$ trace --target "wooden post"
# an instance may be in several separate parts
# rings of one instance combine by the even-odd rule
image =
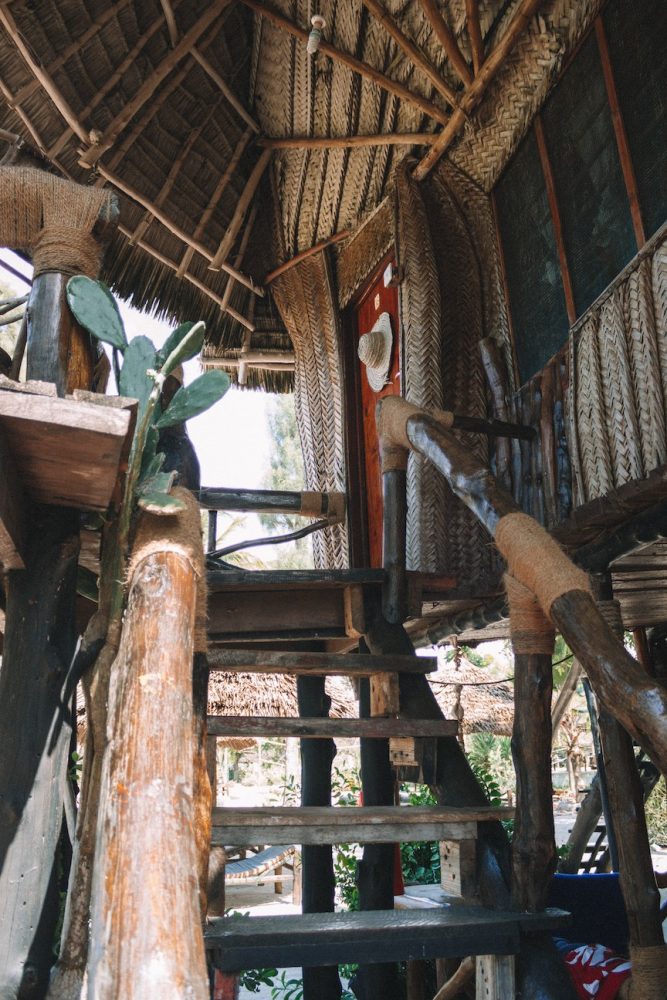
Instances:
[[[401,624],[407,617],[406,535],[406,515],[407,511],[406,488],[406,473],[404,469],[390,469],[383,472],[383,566],[387,575],[387,581],[383,589],[383,614],[387,621]]]
[[[333,912],[335,885],[332,850],[330,845],[303,845],[302,850],[302,913]],[[331,804],[331,769],[336,751],[334,740],[329,739],[302,739],[300,743],[301,751],[301,803],[305,806],[327,806]],[[331,702],[325,692],[325,679],[321,676],[297,676],[297,694],[300,717],[328,717]],[[341,986],[337,966],[303,969],[304,1000],[340,1000]]]
[[[27,309],[28,320],[27,339],[27,379],[39,379],[55,382],[59,397],[71,393],[77,388],[89,389],[92,384],[96,358],[91,336],[77,324],[66,303],[65,292],[69,276],[56,272],[46,272],[35,277]],[[45,332],[50,330],[52,335],[45,336]]]
[[[198,894],[198,861],[192,827],[195,821],[193,750],[192,675],[197,574],[202,572],[198,505],[193,502],[184,514],[166,519],[147,515],[140,520],[129,572],[129,591],[120,646],[111,675],[108,727],[110,742],[104,759],[91,908],[91,937],[88,982],[89,992],[100,1000],[157,996],[179,1000],[186,994],[194,1000],[205,1000],[209,997]]]

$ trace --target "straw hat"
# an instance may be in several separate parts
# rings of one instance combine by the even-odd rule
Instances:
[[[369,385],[374,392],[379,392],[389,381],[392,345],[392,335],[390,315],[385,311],[378,318],[371,331],[361,336],[358,346],[358,356],[366,367],[366,372]]]

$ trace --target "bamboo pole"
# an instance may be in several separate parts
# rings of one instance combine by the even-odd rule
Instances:
[[[254,325],[245,317],[229,305],[224,305],[222,297],[218,295],[202,281],[189,272],[185,272],[184,278],[196,287],[219,306],[224,311],[247,329],[254,329]],[[136,245],[151,255],[161,263],[176,271],[178,264],[143,240],[138,240]],[[131,236],[130,231],[120,223],[117,230],[127,237]]]
[[[336,244],[348,238],[351,234],[351,230],[344,230],[323,240],[311,247],[298,253],[294,256],[267,274],[264,280],[264,284],[268,285],[281,275],[305,259],[319,252],[330,245]]]
[[[98,170],[102,176],[125,194],[151,213],[164,227],[188,246],[195,250],[208,261],[212,260],[212,254],[200,241],[184,231],[178,226],[157,206],[100,163]],[[250,290],[261,296],[265,293],[262,288],[255,285],[251,279],[225,262],[219,267]],[[174,265],[176,270],[178,271],[178,265]]]
[[[522,0],[506,32],[496,46],[487,56],[478,73],[466,90],[457,109],[453,113],[449,121],[430,150],[422,159],[413,172],[415,180],[423,180],[447,150],[463,126],[468,116],[480,102],[487,88],[506,60],[517,39],[538,9],[543,0]]]
[[[148,545],[135,551],[121,641],[112,674],[108,728],[112,739],[104,760],[93,883],[88,989],[98,1000],[137,1000],[158,995],[166,1000],[180,1000],[186,994],[194,1000],[207,1000],[209,994],[198,895],[198,867],[194,841],[192,669],[197,571],[182,544],[177,548],[165,533],[164,548],[160,550],[160,527],[150,526],[145,536]]]
[[[276,364],[286,368],[293,368],[295,363],[295,356],[294,352],[274,350],[276,351],[248,351],[242,359],[238,355],[227,357],[223,356],[203,359],[208,367],[221,368],[238,367],[242,361],[252,366],[263,366],[269,364]]]
[[[473,77],[469,67],[448,24],[444,19],[439,6],[436,0],[420,0],[420,4],[426,17],[430,23],[447,56],[450,60],[454,69],[465,86],[469,86],[472,82]]]
[[[239,249],[234,262],[234,266],[239,269],[242,265],[244,257],[250,237],[258,212],[257,204],[254,204],[250,211],[248,219],[240,244]],[[234,279],[230,276],[223,293],[223,308],[229,304],[234,286]]]
[[[280,149],[316,149],[351,148],[373,146],[408,145],[432,145],[437,137],[435,133],[425,132],[415,133],[384,133],[364,135],[325,137],[293,136],[279,137],[260,137],[256,140],[256,144],[265,148]]]
[[[388,33],[409,58],[415,67],[425,75],[438,92],[454,107],[457,103],[457,96],[454,90],[445,82],[440,73],[426,58],[414,42],[404,34],[392,17],[378,0],[361,0],[364,5],[383,26]]]
[[[175,47],[178,43],[179,33],[171,0],[160,0],[161,5],[167,26],[172,47]]]
[[[223,78],[205,57],[197,47],[193,46],[191,54],[205,72],[216,84],[228,102],[246,123],[254,132],[259,133],[260,128],[256,121],[231,89]]]
[[[319,46],[319,52],[341,63],[367,79],[370,79],[383,89],[418,107],[427,115],[443,124],[447,122],[447,115],[430,101],[415,93],[368,64],[322,40]],[[241,0],[244,4],[279,28],[307,44],[309,32],[258,0]]]
[[[477,75],[484,61],[484,46],[481,32],[478,0],[466,0],[466,22],[471,46],[474,74]]]
[[[215,0],[212,4],[183,37],[181,41],[165,58],[145,80],[135,95],[109,125],[97,143],[86,150],[80,158],[79,163],[82,167],[91,168],[107,150],[113,145],[117,138],[170,72],[186,55],[191,54],[191,50],[201,36],[209,29],[225,7],[229,4],[231,0]]]
[[[272,153],[271,149],[264,149],[253,169],[248,179],[223,238],[209,266],[211,270],[226,269],[226,260],[232,248],[241,226],[247,210],[264,173],[270,161]]]

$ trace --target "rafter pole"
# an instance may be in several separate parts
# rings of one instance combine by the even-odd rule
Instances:
[[[457,74],[466,87],[472,83],[473,78],[469,67],[448,24],[444,19],[436,0],[419,0],[425,15]]]
[[[192,50],[191,54],[205,72],[216,85],[228,102],[245,122],[254,132],[259,133],[260,127],[239,99],[234,93],[221,75],[204,56],[200,50],[195,46]]]
[[[129,5],[130,0],[120,0],[103,12],[97,20],[93,22],[85,32],[68,46],[47,66],[45,71],[51,76],[96,35],[111,19],[119,14],[123,9]],[[39,82],[35,79],[18,90],[15,96],[16,102],[21,103],[30,97],[40,86]]]
[[[213,270],[226,269],[225,262],[231,250],[244,218],[247,210],[272,156],[272,150],[264,149],[250,175],[225,234],[215,255],[209,266]]]
[[[260,137],[256,138],[256,144],[265,148],[280,149],[312,149],[349,148],[375,146],[406,145],[432,145],[438,136],[434,133],[421,132],[417,133],[386,133],[362,135],[327,137],[294,136],[280,137]]]
[[[466,0],[466,23],[471,46],[474,74],[477,75],[485,59],[484,46],[481,31],[478,0]]]
[[[227,183],[223,174],[219,179],[206,207],[203,212],[193,234],[193,240],[200,240],[208,224],[213,213],[219,202]],[[195,251],[194,245],[190,245],[185,251],[177,272],[177,277],[181,278],[187,269]]]
[[[319,52],[343,64],[363,77],[370,79],[383,89],[421,109],[426,114],[444,125],[448,120],[448,115],[430,101],[391,79],[375,68],[323,40],[319,46]],[[307,45],[309,32],[258,0],[241,0],[245,5],[269,21],[278,28],[294,36]]]
[[[46,145],[29,117],[19,104],[16,103],[14,96],[2,79],[0,77],[0,93],[4,99],[6,104],[14,110],[25,126],[33,141],[36,149],[46,155]]]
[[[185,272],[184,278],[209,298],[225,312],[246,328],[254,330],[256,326],[244,316],[229,306],[224,306],[222,297],[218,295],[203,282],[190,272]],[[178,264],[143,240],[138,240],[136,245],[164,265],[175,271],[177,270]],[[120,223],[117,230],[129,238],[131,232]]]
[[[135,115],[151,97],[159,85],[179,62],[188,54],[199,39],[210,27],[231,0],[215,0],[212,4],[185,35],[175,48],[168,54],[144,82],[135,95],[125,106],[107,128],[97,143],[86,150],[79,159],[79,164],[86,168],[92,167],[113,144]]]
[[[256,202],[252,207],[249,214],[248,219],[234,263],[235,267],[240,270],[243,264],[244,257],[255,222],[257,216],[258,208]],[[233,277],[230,276],[223,293],[222,300],[222,308],[226,308],[230,301],[232,292],[235,284]],[[254,319],[254,298],[253,300],[253,321]]]
[[[313,246],[302,251],[283,263],[267,274],[264,280],[264,284],[268,285],[283,273],[295,266],[303,260],[321,251],[328,246],[341,242],[346,239],[351,235],[352,230],[343,230],[319,242]]]
[[[131,186],[101,165],[99,171],[110,183],[148,211],[170,232],[188,246],[190,246],[204,257],[207,261],[212,261],[212,254],[206,247],[174,223],[162,210]],[[256,285],[249,277],[243,274],[225,262],[216,269],[221,269],[229,274],[255,294],[264,295],[264,290]],[[174,269],[178,270],[178,265],[174,265]]]
[[[413,172],[413,177],[419,181],[425,178],[449,147],[466,121],[466,118],[480,102],[487,88],[504,62],[518,38],[534,15],[541,4],[543,0],[522,0],[505,34],[486,58],[478,74],[466,91],[457,109],[453,113],[449,121],[430,150],[422,159]]]
[[[159,0],[164,14],[164,16],[167,26],[172,47],[174,47],[178,44],[179,36],[178,28],[175,17],[174,9],[170,0]]]
[[[8,7],[0,4],[0,21],[18,51],[32,74],[39,83],[70,127],[84,141],[88,142],[88,133],[81,125],[73,110],[49,75],[34,58],[30,49],[24,40]]]
[[[431,64],[413,41],[405,35],[396,22],[378,0],[361,0],[364,5],[383,26],[389,34],[417,68],[426,76],[435,88],[452,106],[456,106],[458,100],[457,93],[444,81],[440,72]]]

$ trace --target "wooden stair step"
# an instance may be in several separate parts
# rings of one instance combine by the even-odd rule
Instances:
[[[220,648],[211,650],[209,654],[209,665],[211,670],[315,675],[369,676],[376,673],[428,673],[437,670],[437,657],[398,655],[375,656],[362,654],[348,654],[301,652],[273,652],[261,650]]]
[[[458,729],[458,721],[446,719],[432,719],[416,720],[404,718],[304,718],[232,716],[210,715],[207,719],[207,731],[209,735],[231,737],[243,736],[252,738],[283,737],[316,738],[369,738],[446,737],[456,736]]]
[[[457,904],[442,910],[381,911],[249,917],[218,918],[211,921],[205,932],[205,944],[217,969],[230,972],[253,968],[333,965],[341,963],[369,963],[466,955],[513,954],[519,952],[521,932],[556,930],[566,925],[571,917],[563,911],[552,909],[536,914],[494,911]]]
[[[246,846],[258,843],[330,844],[341,843],[385,843],[419,841],[465,840],[477,837],[477,822],[513,818],[514,809],[507,807],[441,807],[437,806],[323,807],[316,806],[296,807],[262,807],[241,808],[219,807],[213,809],[212,844]]]

